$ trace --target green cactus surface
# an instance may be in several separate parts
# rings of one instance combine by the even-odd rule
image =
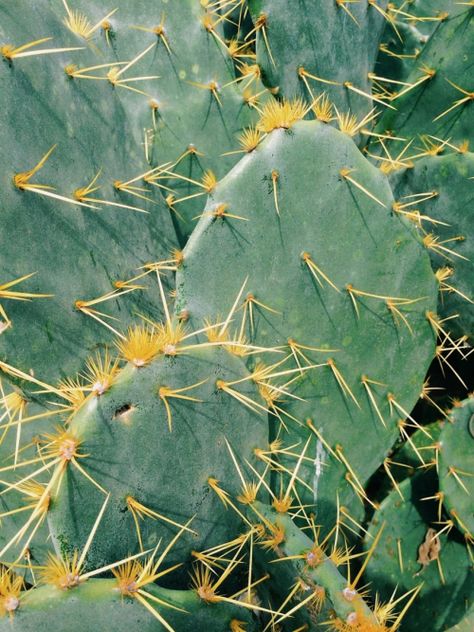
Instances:
[[[257,60],[262,69],[264,83],[277,91],[279,95],[286,98],[303,96],[310,100],[324,90],[342,113],[350,109],[353,114],[363,117],[371,108],[371,83],[369,75],[373,67],[384,23],[381,13],[367,0],[355,3],[337,2],[320,3],[316,0],[305,0],[304,10],[298,10],[297,6],[284,0],[248,0],[257,38]],[[345,34],[336,42],[333,33]],[[383,12],[386,2],[378,3],[378,8]],[[308,14],[314,15],[314,20],[307,20]]]
[[[0,632],[472,632],[474,539],[473,250],[474,167],[473,138],[474,0],[22,0],[0,2]]]
[[[472,340],[474,333],[474,258],[472,234],[474,187],[474,156],[471,152],[461,153],[450,152],[445,155],[429,156],[422,158],[402,174],[393,174],[395,195],[403,210],[403,204],[414,199],[407,197],[417,193],[422,201],[417,207],[408,207],[404,210],[410,212],[412,220],[420,226],[425,244],[429,250],[433,266],[437,273],[440,290],[439,312],[441,316],[449,319],[446,323],[447,328],[459,337],[465,335]]]
[[[116,9],[108,19],[109,26],[106,37],[102,28],[87,39],[90,49],[96,49],[104,59],[118,64],[144,54],[128,74],[152,80],[117,85],[116,92],[130,114],[130,120],[147,144],[147,159],[150,170],[146,177],[146,188],[162,192],[180,240],[183,245],[195,224],[202,206],[201,197],[217,178],[222,177],[239,158],[238,154],[228,154],[235,146],[237,135],[254,122],[259,115],[253,107],[261,97],[262,87],[255,72],[258,68],[241,51],[233,49],[224,32],[225,22],[213,4],[208,7],[196,0],[182,0],[172,6],[166,0],[118,0],[110,10]],[[69,0],[68,6],[72,14],[79,12],[92,24],[100,23],[106,11],[102,2]],[[84,42],[83,29],[77,27],[78,20],[69,20],[72,32],[80,44]],[[67,21],[68,13],[60,0],[53,3],[56,14]],[[252,71],[246,76],[237,71],[233,61],[240,62],[236,67]],[[105,76],[109,68],[87,74]],[[78,76],[77,83],[89,83]],[[212,180],[204,179],[211,172]]]
[[[106,386],[103,394],[94,394],[68,424],[67,437],[74,442],[81,466],[89,477],[70,463],[52,500],[48,518],[57,550],[69,552],[84,545],[104,502],[104,489],[111,497],[101,521],[101,527],[89,551],[88,560],[93,567],[100,567],[137,552],[140,542],[146,550],[155,547],[160,539],[170,541],[180,530],[182,535],[167,558],[170,565],[190,560],[191,551],[211,547],[232,536],[239,525],[239,518],[225,508],[216,496],[210,493],[208,479],[227,480],[235,472],[229,449],[236,455],[244,468],[246,459],[258,467],[253,451],[268,444],[268,428],[266,420],[220,388],[219,383],[240,380],[248,375],[242,362],[225,351],[203,346],[172,356],[159,356],[146,367],[130,363]],[[255,386],[247,380],[234,388],[242,395],[258,401],[259,396]],[[238,480],[229,491],[238,493]]]
[[[471,119],[472,115],[472,87],[469,83],[470,69],[474,52],[473,43],[474,13],[468,2],[466,6],[460,5],[462,11],[449,16],[439,25],[417,58],[415,66],[405,80],[407,85],[401,86],[392,102],[397,110],[386,110],[378,126],[380,131],[394,133],[396,136],[415,140],[424,135],[445,139],[456,145],[473,142]]]
[[[0,68],[0,106],[3,113],[0,128],[0,142],[4,149],[0,158],[0,173],[2,193],[2,227],[0,239],[0,306],[0,358],[28,373],[34,370],[46,380],[57,380],[77,370],[99,341],[110,339],[112,334],[95,316],[115,329],[126,326],[134,312],[156,313],[160,305],[138,289],[117,300],[120,289],[113,284],[136,275],[139,267],[168,257],[177,242],[167,208],[160,194],[153,191],[138,193],[122,185],[149,169],[123,104],[108,81],[81,81],[72,76],[75,67],[89,67],[98,63],[97,57],[73,37],[64,24],[50,11],[48,2],[29,3],[21,1],[13,8],[8,2],[0,6],[0,42],[3,47]],[[32,45],[16,54],[14,49],[46,37],[52,40]],[[41,49],[66,49],[59,53],[40,54]],[[105,296],[106,302],[89,302]]]
[[[202,602],[194,591],[178,591],[159,588],[155,584],[148,585],[146,591],[151,597],[141,597],[141,604],[136,598],[122,595],[116,579],[92,579],[69,590],[63,590],[49,584],[20,595],[18,610],[10,621],[8,618],[0,620],[0,631],[34,632],[51,629],[53,624],[56,632],[69,632],[72,628],[76,632],[90,632],[99,626],[103,629],[112,629],[122,632],[138,629],[148,632],[176,629],[184,632],[209,628],[218,632],[232,632],[232,621],[240,621],[246,631],[256,630],[250,616],[237,607],[225,604],[208,605]],[[143,601],[156,605],[156,599],[159,604],[157,609],[161,622],[143,606]]]
[[[273,571],[278,577],[279,567],[291,566],[293,576],[293,585],[301,587],[299,592],[303,594],[301,601],[306,601],[307,608],[315,618],[328,599],[328,607],[333,609],[339,621],[351,620],[362,626],[377,623],[375,616],[356,589],[356,583],[351,584],[345,575],[339,572],[338,565],[345,563],[338,561],[334,553],[328,556],[318,542],[296,526],[288,514],[279,512],[257,501],[250,506],[250,514],[263,525],[272,544],[273,562],[278,561],[277,568]]]
[[[443,495],[443,501],[447,511],[454,521],[456,525],[468,540],[472,540],[474,529],[474,509],[472,499],[474,491],[474,453],[472,447],[474,439],[474,399],[471,397],[458,406],[453,408],[450,423],[446,423],[440,436],[439,459],[439,471],[440,489]]]
[[[465,615],[467,606],[473,599],[472,565],[464,539],[455,532],[441,532],[445,523],[439,513],[440,501],[435,496],[438,491],[438,481],[435,473],[431,470],[426,473],[420,472],[413,477],[402,482],[399,486],[403,501],[398,490],[393,490],[382,503],[372,519],[365,542],[367,549],[380,529],[384,525],[380,542],[367,566],[365,578],[376,585],[382,600],[388,600],[395,588],[403,592],[421,586],[418,597],[409,610],[404,621],[407,630],[414,630],[420,621],[430,620],[430,630],[443,630],[459,622]]]
[[[296,123],[290,130],[277,129],[221,181],[184,253],[184,261],[177,276],[178,307],[197,320],[227,313],[246,277],[243,304],[246,308],[245,335],[264,346],[285,345],[290,358],[288,382],[300,366],[302,375],[294,384],[297,399],[281,395],[283,412],[269,416],[275,433],[287,445],[312,439],[300,472],[307,485],[305,498],[319,507],[321,520],[333,520],[336,489],[343,505],[351,501],[384,457],[396,437],[404,409],[410,409],[421,392],[423,378],[434,351],[434,336],[424,312],[434,308],[436,282],[421,244],[410,228],[390,211],[393,201],[385,178],[367,162],[350,139],[330,126],[313,121]],[[366,432],[371,434],[371,454],[361,452],[358,438]],[[254,300],[252,324],[247,312],[250,300]],[[228,209],[228,217],[216,213],[221,208]],[[312,182],[311,189],[302,188],[302,183]],[[296,462],[282,453],[283,460]],[[265,244],[258,236],[266,234]],[[277,422],[280,415],[284,428]]]

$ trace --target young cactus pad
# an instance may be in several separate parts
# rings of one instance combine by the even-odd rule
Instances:
[[[474,597],[474,585],[472,581],[472,563],[469,553],[469,546],[457,531],[445,528],[447,524],[440,510],[437,476],[433,469],[426,472],[421,472],[399,484],[399,490],[393,490],[381,504],[372,519],[364,545],[369,549],[381,527],[385,525],[380,541],[367,566],[365,579],[377,586],[383,600],[390,598],[395,588],[404,591],[421,586],[418,597],[408,612],[402,629],[414,630],[429,617],[431,631],[438,632],[458,622],[465,616],[467,607]]]
[[[220,388],[221,383],[240,380],[248,375],[243,363],[223,350],[204,346],[168,356],[161,355],[144,367],[129,363],[105,385],[103,391],[94,392],[68,423],[67,433],[81,468],[88,476],[69,462],[57,491],[53,496],[48,518],[57,550],[69,552],[84,545],[107,494],[111,496],[88,555],[88,562],[97,568],[140,550],[154,548],[160,539],[167,542],[184,527],[181,537],[167,558],[169,564],[189,561],[191,551],[210,547],[232,537],[239,524],[239,517],[226,510],[216,495],[210,493],[209,481],[229,480],[235,471],[229,452],[229,447],[246,468],[245,459],[258,467],[253,449],[265,447],[268,441],[267,420]],[[260,397],[254,384],[246,380],[234,388],[237,392],[258,402]],[[236,480],[231,491],[237,492],[240,480]]]

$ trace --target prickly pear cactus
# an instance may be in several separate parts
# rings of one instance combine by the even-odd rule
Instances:
[[[110,497],[101,522],[102,527],[88,553],[89,563],[96,567],[103,566],[137,551],[141,547],[146,550],[155,547],[160,539],[169,538],[184,528],[183,535],[166,560],[171,564],[189,560],[191,551],[214,546],[232,536],[239,524],[239,517],[226,510],[216,495],[209,493],[209,481],[229,480],[234,468],[227,445],[246,469],[246,460],[258,468],[254,450],[266,444],[268,437],[267,421],[235,398],[260,401],[256,386],[246,378],[248,374],[242,362],[221,349],[197,347],[185,351],[168,349],[146,366],[140,365],[147,359],[135,358],[118,374],[109,373],[109,383],[103,382],[73,418],[64,434],[56,438],[59,453],[69,444],[80,467],[68,466],[53,497],[48,519],[57,548],[67,552],[84,545],[104,501],[104,490]],[[240,381],[234,397],[224,391],[226,383]],[[237,493],[238,480],[228,491]],[[80,500],[87,496],[87,508]],[[64,467],[64,459],[57,467]]]
[[[366,580],[376,583],[382,599],[388,599],[396,587],[402,591],[419,590],[419,594],[407,614],[404,623],[407,630],[415,629],[419,622],[429,618],[431,630],[442,630],[457,623],[465,616],[467,604],[473,601],[472,564],[469,553],[469,543],[455,531],[451,529],[442,512],[441,498],[438,493],[438,481],[434,470],[425,473],[421,472],[400,484],[398,489],[391,492],[375,513],[367,533],[365,544],[368,550],[381,529],[380,542],[369,562],[366,571]]]
[[[58,0],[53,3],[57,15],[63,19],[78,42],[97,50],[104,59],[114,61],[118,64],[75,74],[75,79],[80,85],[90,83],[87,79],[107,78],[112,67],[120,76],[115,85],[117,95],[131,114],[131,121],[146,145],[149,170],[145,177],[145,188],[162,193],[180,240],[183,245],[194,226],[202,206],[202,198],[240,157],[233,151],[237,134],[254,122],[258,116],[255,108],[265,92],[259,81],[259,69],[238,45],[225,39],[224,28],[226,23],[215,4],[184,0],[172,6],[166,0],[118,0],[108,13],[101,2],[70,0],[65,4]],[[126,72],[120,72],[126,61],[137,59],[136,63]],[[89,34],[82,21],[87,21],[91,30],[95,24],[107,23]],[[234,61],[242,61],[244,74],[236,73]],[[165,169],[164,173],[155,169],[159,166]]]
[[[159,602],[158,610],[161,621],[154,616],[142,605],[145,598],[129,586],[125,586],[121,573],[122,569],[118,570],[116,579],[92,579],[85,583],[80,583],[72,589],[66,591],[57,586],[47,585],[24,594],[10,595],[11,604],[16,598],[22,604],[12,621],[7,618],[0,620],[0,631],[17,630],[24,632],[33,632],[50,627],[52,618],[56,621],[54,629],[60,632],[68,632],[73,624],[76,632],[87,632],[100,626],[121,630],[140,628],[146,632],[176,629],[184,632],[194,630],[198,625],[202,630],[210,626],[213,630],[225,632],[232,631],[232,621],[239,622],[245,628],[239,628],[251,631],[256,630],[250,616],[236,606],[218,605],[211,608],[199,600],[198,596],[192,591],[176,591],[159,588],[154,584],[146,584],[146,590],[140,589],[151,602]]]
[[[18,480],[36,471],[35,459],[37,454],[36,448],[42,434],[50,430],[50,415],[42,407],[27,399],[21,391],[14,389],[9,389],[7,385],[0,382],[0,431],[2,440],[0,444],[0,478],[3,484],[2,494],[0,498],[0,559],[4,562],[13,563],[20,558],[26,569],[26,575],[31,579],[32,566],[46,562],[48,553],[53,551],[47,526],[46,515],[50,505],[50,495],[45,492],[45,477],[40,474],[23,482]],[[39,510],[36,529],[23,528],[37,505]],[[31,464],[24,466],[18,466],[25,461]]]
[[[422,158],[402,174],[393,174],[395,195],[397,199],[399,212],[406,214],[419,229],[424,243],[430,254],[440,288],[439,312],[441,316],[447,318],[447,326],[454,335],[461,336],[465,335],[472,340],[474,329],[474,293],[473,282],[474,274],[473,263],[474,259],[472,234],[474,182],[474,155],[469,152],[462,153],[454,152],[448,146],[446,154],[428,155]],[[417,205],[404,206],[415,200]]]
[[[456,525],[468,540],[472,542],[474,531],[474,509],[471,497],[474,490],[474,453],[472,449],[472,443],[474,439],[474,399],[471,398],[454,407],[451,414],[450,423],[445,424],[439,440],[439,472],[440,490],[446,510]]]
[[[305,10],[299,10],[295,5],[284,0],[248,0],[256,36],[257,62],[261,65],[264,82],[281,96],[287,98],[305,96],[310,100],[324,90],[342,113],[349,110],[354,114],[364,116],[371,108],[371,83],[370,78],[384,24],[383,11],[387,3],[383,1],[376,3],[367,1],[352,3],[345,0],[321,3],[316,0],[305,1]],[[344,33],[336,45],[333,33]],[[314,17],[308,21],[308,14]]]
[[[81,81],[75,73],[101,63],[84,41],[79,42],[45,2],[30,3],[21,1],[14,8],[8,3],[0,3],[0,104],[3,114],[0,126],[0,140],[4,149],[0,159],[0,171],[3,205],[0,236],[0,356],[26,372],[35,371],[46,380],[56,380],[78,370],[99,340],[106,341],[112,337],[110,330],[126,326],[134,312],[152,313],[160,307],[138,287],[115,285],[137,275],[137,269],[151,262],[167,258],[177,242],[165,202],[153,189],[143,191],[140,175],[149,170],[137,133],[127,116],[127,112],[110,81]]]
[[[0,220],[0,632],[118,630],[222,632],[471,632],[473,588],[472,437],[472,177],[471,128],[472,0],[339,0],[287,2],[280,0],[118,0],[111,5],[96,0],[0,1],[0,185],[2,193]]]
[[[422,245],[403,219],[391,213],[393,201],[386,179],[366,161],[350,138],[324,123],[296,122],[289,130],[276,129],[219,184],[185,250],[184,261],[178,273],[178,310],[187,310],[191,319],[214,318],[228,311],[242,283],[246,281],[241,303],[242,326],[236,318],[236,328],[258,344],[285,347],[289,362],[280,369],[282,390],[274,394],[279,398],[269,402],[271,428],[285,446],[310,441],[301,469],[307,503],[317,503],[321,516],[332,517],[336,507],[334,490],[344,504],[363,492],[364,484],[383,459],[402,427],[399,422],[419,396],[426,370],[434,352],[434,336],[425,312],[435,309],[436,283]],[[369,456],[360,451],[359,434],[371,433],[371,452]],[[277,126],[281,112],[262,118],[261,125]],[[294,382],[296,398],[286,397],[284,383]],[[282,459],[294,463],[283,451]]]
[[[449,15],[441,22],[416,59],[416,64],[405,79],[405,83],[392,97],[392,102],[396,109],[387,109],[379,124],[379,130],[396,136],[410,139],[425,135],[449,140],[452,144],[460,145],[473,142],[471,119],[473,95],[469,69],[474,53],[474,14],[471,6],[468,4],[459,6],[457,11]]]
[[[465,6],[453,0],[409,0],[409,2],[390,2],[387,7],[387,17],[375,69],[378,76],[389,79],[395,92],[398,87],[396,82],[403,82],[417,65],[419,57],[432,34],[436,32],[442,22],[466,11]]]

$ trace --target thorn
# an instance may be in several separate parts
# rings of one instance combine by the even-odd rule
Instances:
[[[158,393],[165,406],[167,415],[169,431],[172,432],[172,415],[170,406],[167,400],[171,398],[201,403],[204,401],[191,396],[181,394],[198,387],[207,382],[209,378],[207,378],[189,386],[176,389],[175,390],[165,386],[159,387]]]
[[[354,169],[345,168],[340,170],[340,176],[352,184],[370,198],[384,208],[387,208],[385,204],[379,200],[376,196],[369,191],[362,185],[356,181],[353,177],[348,174],[353,173]]]
[[[330,368],[336,380],[344,395],[350,397],[359,409],[361,409],[360,405],[343,376],[341,372],[337,367],[334,360],[331,357],[326,363]]]
[[[52,37],[48,37],[33,41],[15,48],[13,45],[3,45],[0,49],[0,53],[6,60],[11,61],[15,59],[57,53],[84,50],[84,47],[54,48],[49,49],[43,48],[44,49],[30,50],[36,46],[52,40]]]
[[[273,187],[273,192],[274,200],[276,211],[278,216],[280,216],[280,211],[278,201],[277,183],[279,179],[279,173],[277,170],[273,170],[271,174],[271,176]]]
[[[340,293],[340,291],[337,287],[321,269],[314,261],[311,256],[308,252],[304,252],[301,254],[301,258],[308,268],[312,275],[320,286],[323,287],[320,277],[321,277],[335,290]]]
[[[423,73],[421,77],[416,81],[403,89],[392,97],[392,100],[398,99],[428,80],[431,80],[436,74],[436,70],[429,68],[425,66],[422,66],[421,69]]]

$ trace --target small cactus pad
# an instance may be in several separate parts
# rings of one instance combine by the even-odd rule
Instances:
[[[440,287],[440,299],[439,312],[442,317],[448,317],[447,325],[452,332],[460,336],[466,335],[472,340],[474,336],[474,239],[472,235],[472,226],[474,222],[474,154],[469,152],[463,153],[453,153],[449,147],[447,155],[429,155],[421,159],[399,176],[394,173],[394,194],[402,212],[404,203],[413,201],[413,195],[417,195],[421,202],[416,206],[405,207],[409,217],[421,228],[423,240],[430,254]]]
[[[450,423],[446,423],[440,436],[439,461],[439,469],[440,489],[443,495],[443,501],[447,511],[461,532],[472,542],[474,535],[474,505],[473,501],[474,493],[474,397],[470,398],[452,408]]]
[[[399,487],[404,500],[400,496],[399,491],[393,490],[382,503],[372,519],[364,545],[369,548],[380,528],[384,526],[380,541],[373,554],[366,569],[365,579],[376,586],[381,600],[388,600],[395,589],[402,592],[421,586],[418,596],[408,611],[403,626],[405,630],[414,630],[424,621],[430,620],[430,631],[437,632],[445,629],[461,620],[474,596],[474,584],[472,580],[472,565],[464,539],[455,530],[443,529],[446,525],[444,514],[440,514],[441,502],[438,495],[438,480],[432,468],[427,472],[420,472],[413,477],[402,482]]]

